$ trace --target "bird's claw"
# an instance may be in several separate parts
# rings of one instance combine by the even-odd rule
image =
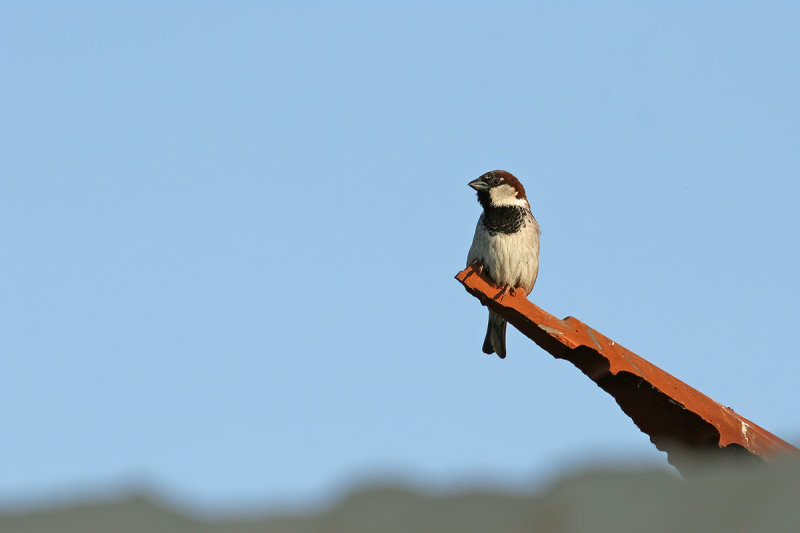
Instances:
[[[510,293],[513,297],[513,288],[507,285],[503,285],[505,286],[502,286],[500,291],[493,297],[493,300],[497,301],[498,300],[502,300],[506,295]]]
[[[484,265],[477,259],[472,262],[468,265],[473,269],[465,275],[464,280],[468,279],[472,275],[477,273],[481,277],[484,271]]]
[[[502,300],[506,295],[510,295],[512,297],[516,297],[517,293],[517,288],[509,285],[505,285],[501,287],[501,289],[493,298],[493,300]]]
[[[517,288],[510,285],[502,285],[500,291],[491,299],[496,300],[502,300],[507,294],[514,298],[517,294]],[[465,279],[475,273],[480,276],[484,276],[485,268],[482,262],[478,258],[468,265],[473,268],[465,277]]]

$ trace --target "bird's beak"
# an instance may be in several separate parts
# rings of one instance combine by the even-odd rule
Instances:
[[[468,183],[468,185],[477,191],[489,190],[489,185],[487,184],[479,178],[472,181]]]

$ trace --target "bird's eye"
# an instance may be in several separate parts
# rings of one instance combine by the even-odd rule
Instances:
[[[493,185],[498,185],[501,183],[501,179],[497,177],[495,177],[491,179],[492,186]]]

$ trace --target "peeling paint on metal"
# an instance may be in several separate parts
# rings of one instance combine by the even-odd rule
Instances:
[[[750,440],[748,435],[749,425],[743,421],[741,421],[741,431],[744,438],[747,444],[748,443],[749,445]]]
[[[622,352],[623,357],[641,374],[643,374],[643,372],[633,361],[626,353]]]
[[[595,336],[591,327],[587,326],[586,329],[591,338],[598,350],[602,350],[602,349]]]
[[[549,333],[557,335],[563,335],[564,333],[558,329],[543,325],[539,325],[539,328]]]

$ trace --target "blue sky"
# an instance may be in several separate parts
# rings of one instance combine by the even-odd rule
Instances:
[[[515,485],[536,484],[597,459],[665,465],[665,461],[609,397],[573,368],[510,331],[507,361],[481,354],[486,311],[451,278],[463,265],[480,208],[466,183],[489,169],[506,168],[523,180],[543,231],[540,277],[530,299],[556,316],[574,316],[795,445],[800,442],[797,346],[800,198],[800,38],[796,3],[472,3],[2,2],[0,6],[0,339],[1,410],[0,503],[28,501],[144,483],[195,506],[214,508],[320,501],[364,478],[391,476],[445,487],[478,480]]]

